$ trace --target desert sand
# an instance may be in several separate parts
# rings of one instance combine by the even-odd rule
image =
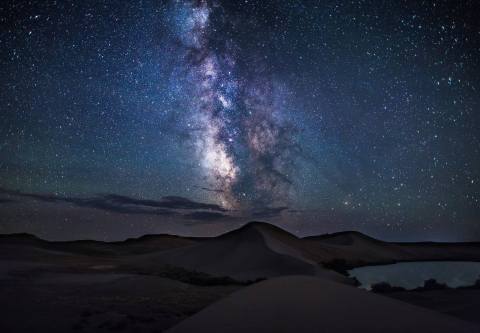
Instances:
[[[416,294],[394,294],[389,298],[354,288],[354,281],[342,273],[344,268],[412,260],[480,260],[480,245],[476,243],[445,244],[439,243],[390,243],[379,241],[356,232],[348,232],[301,239],[273,225],[255,222],[217,237],[195,238],[166,235],[150,235],[121,242],[110,243],[86,240],[69,242],[49,242],[28,234],[0,235],[0,303],[3,307],[0,322],[0,332],[162,332],[172,327],[172,332],[227,332],[238,326],[238,332],[254,331],[263,332],[346,332],[357,331],[474,332],[480,329],[475,313],[476,303],[469,300],[473,292],[440,292],[425,301],[418,301]]]
[[[259,283],[241,290],[210,306],[166,332],[173,333],[196,332],[294,332],[298,333],[329,332],[403,332],[478,332],[479,327],[442,314],[377,295],[352,287],[314,277],[291,276],[272,279]]]

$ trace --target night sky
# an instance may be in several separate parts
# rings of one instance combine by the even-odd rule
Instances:
[[[29,232],[51,240],[88,238],[110,240],[164,232],[188,235],[214,235],[253,220],[270,221],[301,236],[354,229],[387,240],[432,240],[451,241],[480,240],[480,26],[475,1],[304,1],[296,0],[192,1],[11,1],[0,3],[0,233]]]

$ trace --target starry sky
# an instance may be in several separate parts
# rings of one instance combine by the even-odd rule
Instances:
[[[7,1],[0,3],[0,233],[27,232],[49,239],[91,239],[114,240],[160,232],[188,235],[216,235],[252,220],[270,221],[300,236],[345,230],[357,230],[382,239],[402,241],[423,240],[457,241],[480,240],[480,27],[474,0],[406,1],[207,0],[123,1]]]

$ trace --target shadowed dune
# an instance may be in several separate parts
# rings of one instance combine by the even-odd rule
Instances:
[[[242,280],[252,280],[277,276],[297,274],[306,275],[324,275],[337,281],[348,282],[346,278],[334,272],[325,271],[313,261],[307,258],[297,249],[289,245],[285,240],[298,241],[296,237],[279,228],[263,223],[251,223],[241,228],[212,239],[185,247],[146,255],[137,258],[137,262],[143,265],[148,263],[161,262],[207,273],[218,276],[229,276]]]
[[[16,257],[25,259],[46,256],[52,257],[70,255],[103,257],[134,266],[162,264],[168,264],[201,271],[216,275],[228,275],[242,279],[254,279],[292,274],[311,275],[322,275],[324,266],[340,271],[359,266],[391,263],[403,261],[424,261],[447,260],[480,261],[480,243],[396,243],[380,241],[357,232],[345,232],[302,238],[298,238],[282,229],[266,223],[252,222],[220,236],[207,238],[195,238],[170,235],[148,235],[133,239],[111,243],[87,240],[63,242],[48,242],[28,234],[0,235],[0,258],[8,257],[12,251],[16,253]],[[334,280],[340,277],[328,272]]]

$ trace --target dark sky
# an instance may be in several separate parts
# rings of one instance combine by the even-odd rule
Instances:
[[[354,229],[388,240],[480,240],[480,30],[476,1],[305,1],[295,0],[193,1],[41,1],[1,1],[0,11],[0,232],[30,232],[49,239],[93,238],[110,240],[162,232],[211,236],[253,219],[273,222],[299,235]]]

